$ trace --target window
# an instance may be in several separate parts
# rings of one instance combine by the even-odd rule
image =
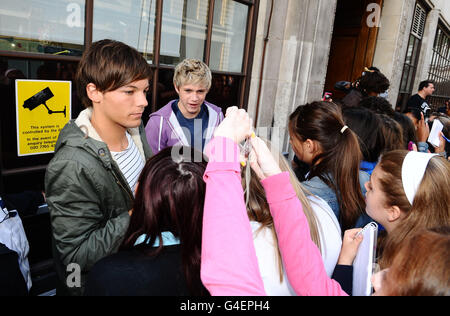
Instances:
[[[156,0],[131,0],[127,1],[113,0],[95,0],[93,14],[93,42],[103,39],[112,39],[123,42],[135,48],[139,51],[151,62],[153,61],[154,49],[154,36],[156,12]]]
[[[84,33],[85,25],[84,21],[85,11],[85,5],[83,0],[62,0],[58,1],[44,0],[39,1],[33,0],[16,0],[14,1],[9,1],[7,6],[3,5],[0,9],[0,50],[19,52],[31,52],[58,55],[68,55],[81,56],[84,46]]]
[[[397,110],[403,111],[405,108],[408,100],[411,95],[414,88],[413,86],[417,69],[420,52],[427,14],[427,11],[417,2],[416,5],[413,19],[407,51],[406,57],[404,65],[402,79],[401,79],[399,95],[397,102]]]
[[[204,60],[204,56],[207,34],[207,26],[208,10],[209,4],[207,0],[199,0],[195,1],[189,0],[166,0],[163,5],[162,26],[160,56],[160,63],[167,65],[175,65],[187,57]]]
[[[259,0],[57,0],[15,0],[0,8],[0,82],[6,90],[0,116],[0,171],[2,175],[0,186],[9,191],[22,190],[29,184],[35,188],[37,184],[43,190],[43,177],[47,163],[52,158],[52,154],[44,154],[31,157],[18,157],[16,139],[14,85],[9,86],[17,72],[18,78],[56,80],[72,80],[78,63],[85,48],[90,46],[92,42],[106,38],[118,40],[136,48],[147,60],[154,71],[152,90],[148,97],[149,105],[143,118],[145,124],[149,115],[177,96],[173,87],[172,78],[175,65],[187,57],[200,59],[210,66],[213,74],[212,87],[206,99],[222,108],[225,113],[227,107],[235,105],[246,107],[250,83],[249,77],[252,64],[252,52],[256,29]],[[76,118],[83,108],[76,94],[75,84],[72,84],[72,118]],[[9,73],[9,80],[3,75]]]
[[[436,35],[433,50],[433,54],[429,72],[429,79],[434,80],[436,91],[430,99],[431,104],[434,110],[445,105],[446,100],[450,99],[450,32],[441,24],[439,24]]]
[[[221,71],[238,72],[242,72],[242,64],[244,51],[245,37],[245,32],[241,31],[246,29],[248,11],[248,6],[235,1],[223,0],[216,0],[214,11],[214,16],[210,65],[211,69]]]

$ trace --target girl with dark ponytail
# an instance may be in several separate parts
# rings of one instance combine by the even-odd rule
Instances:
[[[299,159],[309,164],[311,168],[306,181],[301,183],[309,192],[320,197],[326,201],[336,215],[343,231],[350,228],[363,226],[371,220],[364,212],[365,206],[363,193],[365,193],[364,184],[359,178],[368,176],[360,173],[359,168],[362,156],[356,134],[345,125],[341,110],[336,104],[328,102],[315,102],[299,107],[290,115],[289,130],[293,149]]]

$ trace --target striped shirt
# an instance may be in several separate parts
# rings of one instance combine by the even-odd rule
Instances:
[[[145,162],[140,153],[137,147],[131,137],[129,133],[126,133],[127,138],[128,142],[128,147],[124,151],[118,152],[111,152],[114,159],[117,163],[121,171],[128,183],[131,190],[135,195],[135,190],[138,179],[141,172],[145,164]]]

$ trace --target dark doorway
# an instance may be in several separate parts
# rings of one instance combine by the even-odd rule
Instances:
[[[362,0],[358,1],[338,0],[329,60],[325,88],[325,92],[333,92],[333,99],[341,99],[346,95],[342,92],[334,89],[335,83],[339,81],[348,81],[352,82],[361,76],[364,67],[368,67],[372,66],[378,32],[378,27],[374,27],[367,22],[369,15],[373,14],[374,10],[370,10],[372,4],[376,4],[382,9],[383,0]]]

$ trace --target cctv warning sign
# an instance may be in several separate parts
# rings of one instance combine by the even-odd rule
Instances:
[[[71,115],[71,81],[54,81],[32,80],[16,80],[16,107],[18,156],[22,156],[51,153],[54,152],[55,145],[60,131],[70,119]]]

